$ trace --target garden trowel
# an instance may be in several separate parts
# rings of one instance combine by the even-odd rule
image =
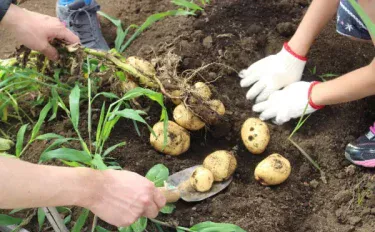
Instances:
[[[194,202],[201,201],[215,195],[227,187],[232,181],[234,177],[231,177],[227,180],[223,182],[215,182],[210,190],[206,192],[198,192],[192,188],[189,181],[190,177],[196,168],[201,165],[198,165],[193,167],[185,169],[170,176],[165,183],[164,187],[159,188],[163,193],[167,200],[167,203],[172,203],[177,202],[180,198],[187,202]]]

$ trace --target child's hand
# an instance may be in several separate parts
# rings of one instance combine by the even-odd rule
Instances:
[[[278,54],[269,56],[255,63],[245,70],[242,70],[239,75],[242,78],[241,83],[241,87],[248,87],[252,85],[245,98],[252,100],[257,97],[256,102],[258,103],[267,100],[270,95],[274,92],[290,84],[301,80],[302,75],[306,62],[306,58],[299,56],[292,52],[286,42],[283,49]]]
[[[280,125],[288,121],[293,118],[297,118],[303,115],[305,108],[306,110],[305,114],[309,114],[317,111],[309,103],[309,90],[311,86],[311,82],[304,82],[300,81],[292,84],[288,86],[283,90],[277,91],[270,95],[268,100],[257,104],[253,106],[253,111],[261,113],[260,119],[264,120],[273,119],[275,124]]]

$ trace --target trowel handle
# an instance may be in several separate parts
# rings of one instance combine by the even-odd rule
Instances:
[[[165,197],[167,201],[167,203],[173,203],[177,202],[180,198],[181,195],[179,190],[180,189],[176,188],[171,189],[167,187],[159,187],[158,189],[160,190]]]

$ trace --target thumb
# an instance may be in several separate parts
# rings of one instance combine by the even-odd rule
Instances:
[[[44,49],[41,50],[41,51],[48,59],[53,61],[57,61],[59,57],[59,55],[57,51],[53,46],[48,43],[47,44]]]
[[[77,36],[72,32],[64,26],[64,28],[58,31],[57,35],[56,33],[56,38],[64,41],[68,43],[68,44],[72,44],[79,43],[80,41],[79,37]]]

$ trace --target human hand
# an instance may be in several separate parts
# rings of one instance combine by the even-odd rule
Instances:
[[[266,120],[274,118],[274,124],[280,125],[288,121],[293,118],[297,118],[303,115],[303,113],[310,114],[323,107],[322,106],[318,106],[312,103],[310,99],[311,91],[316,82],[311,83],[309,82],[301,82],[303,81],[291,84],[284,89],[271,94],[268,100],[257,104],[253,106],[253,111],[261,113],[259,118],[262,120]]]
[[[267,100],[270,95],[276,91],[290,84],[301,80],[303,72],[307,59],[294,53],[290,48],[286,42],[283,48],[278,54],[269,56],[253,64],[247,69],[241,71],[239,75],[242,79],[240,83],[241,87],[248,87],[253,85],[247,93],[246,98],[253,101],[257,96],[256,103],[258,103]]]
[[[90,190],[92,198],[91,196],[82,206],[89,209],[103,220],[118,227],[129,226],[141,217],[155,218],[162,207],[164,207],[166,203],[166,199],[159,190],[155,187],[153,183],[145,178],[135,173],[127,171],[122,171],[108,170],[101,172],[97,172],[95,178],[91,178],[94,186]]]
[[[54,39],[58,39],[63,41],[68,44],[80,43],[80,40],[76,35],[66,28],[64,24],[57,18],[33,12],[21,8],[12,4],[1,22],[8,30],[12,32],[18,41],[27,47],[33,50],[39,51],[44,54],[48,58],[55,61],[58,60],[58,51],[49,43]]]

